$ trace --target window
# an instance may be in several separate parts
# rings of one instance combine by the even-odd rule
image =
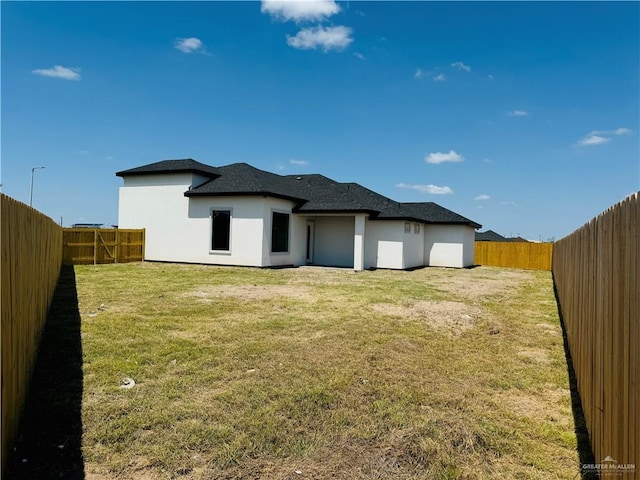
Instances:
[[[284,253],[289,251],[289,214],[277,212],[272,212],[272,241],[271,252],[276,253]]]
[[[405,222],[404,225],[404,232],[407,233],[411,233],[411,223],[409,222]]]
[[[212,210],[212,235],[211,250],[218,251],[230,251],[230,228],[231,210]]]
[[[414,226],[414,232],[415,234],[419,234],[420,232],[420,224],[416,223]]]

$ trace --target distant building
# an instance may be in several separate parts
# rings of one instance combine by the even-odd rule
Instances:
[[[518,236],[514,237],[509,237],[505,240],[507,241],[512,242],[525,242],[529,243],[530,241],[522,237]]]
[[[100,223],[101,224],[95,223],[76,223],[71,226],[71,228],[90,228],[88,229],[102,228],[104,224]]]
[[[491,230],[488,230],[484,232],[475,232],[475,241],[484,241],[503,242],[511,241],[510,240],[495,232]]]

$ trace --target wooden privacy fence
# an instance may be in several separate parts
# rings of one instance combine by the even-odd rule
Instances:
[[[0,315],[1,321],[1,437],[2,473],[6,469],[9,451],[17,431],[20,415],[24,404],[33,367],[35,363],[41,333],[59,276],[62,259],[62,229],[53,220],[30,207],[0,193],[0,235],[1,269],[0,283],[1,299]]]
[[[640,478],[640,235],[640,195],[637,193],[610,208],[568,236],[556,242],[553,263],[553,274],[588,430],[597,463],[608,457],[617,461],[618,465],[635,464],[635,474],[626,472],[622,478]]]
[[[63,263],[68,264],[89,264],[122,263],[140,261],[144,260],[145,229],[138,230],[128,229],[101,229],[79,228],[64,228],[64,244]]]
[[[494,242],[480,241],[475,243],[474,264],[478,265],[528,269],[537,270],[551,270],[553,250],[553,243],[515,242]]]

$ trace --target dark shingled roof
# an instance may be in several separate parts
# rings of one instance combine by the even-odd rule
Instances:
[[[302,213],[369,213],[372,220],[405,220],[428,223],[466,224],[479,229],[480,225],[432,202],[418,203],[400,203],[386,197],[355,183],[340,183],[319,174],[293,175],[279,175],[258,169],[245,163],[237,163],[221,167],[210,167],[190,159],[185,160],[168,160],[116,173],[120,176],[162,173],[191,172],[201,173],[211,176],[210,180],[185,192],[185,196],[217,196],[262,195],[291,200],[297,204],[292,211]]]
[[[185,193],[186,196],[212,196],[245,195],[266,195],[298,201],[304,201],[304,198],[297,196],[286,179],[286,177],[261,170],[244,163],[236,163],[231,165],[215,168],[220,176],[192,189]]]
[[[505,242],[510,241],[504,237],[492,230],[488,230],[485,232],[475,232],[475,241],[488,241],[501,242]]]
[[[507,241],[512,242],[524,242],[529,243],[529,240],[526,239],[520,236],[515,236],[517,237],[509,237],[505,240]]]
[[[467,218],[460,215],[437,204],[432,202],[424,202],[420,203],[403,203],[404,206],[417,213],[421,219],[427,223],[467,224],[476,228],[481,228],[481,225]]]
[[[167,173],[196,173],[211,177],[219,176],[218,169],[201,163],[191,159],[179,159],[177,160],[166,160],[153,163],[139,167],[122,171],[116,173],[116,175],[121,177],[133,175],[160,174]]]

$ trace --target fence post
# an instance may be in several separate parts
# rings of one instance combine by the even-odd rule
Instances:
[[[115,237],[114,256],[114,263],[118,264],[118,257],[120,249],[119,248],[119,232],[117,228],[115,230]]]
[[[94,252],[94,256],[93,254],[94,260],[94,265],[98,264],[97,263],[98,243],[98,232],[96,228],[94,231],[94,248],[93,246]]]

